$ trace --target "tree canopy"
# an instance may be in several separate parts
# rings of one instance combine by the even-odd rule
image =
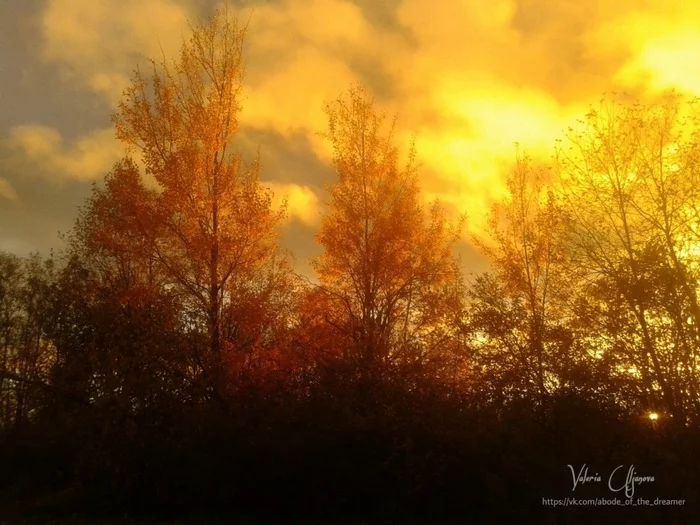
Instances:
[[[366,86],[356,85],[325,104],[333,171],[315,237],[322,252],[312,262],[315,279],[302,279],[279,242],[286,209],[273,206],[273,193],[260,179],[260,159],[245,159],[238,150],[246,28],[226,9],[192,29],[176,60],[151,61],[148,70],[137,69],[112,117],[117,136],[129,149],[87,199],[61,253],[47,258],[0,253],[0,509],[33,482],[52,508],[117,507],[139,511],[225,508],[271,516],[280,509],[325,518],[359,508],[380,515],[479,518],[494,510],[500,523],[520,519],[504,502],[512,498],[544,521],[560,520],[539,502],[547,494],[562,494],[560,470],[572,461],[633,462],[642,456],[659,471],[659,489],[696,497],[699,484],[685,467],[697,463],[699,412],[700,127],[694,102],[673,94],[647,105],[608,98],[593,108],[554,145],[552,161],[534,159],[518,147],[504,179],[505,196],[492,204],[488,231],[468,237],[443,204],[429,201],[421,188],[427,177],[413,143],[400,144],[394,126]],[[489,261],[490,270],[476,276],[456,252],[464,242],[477,246]]]

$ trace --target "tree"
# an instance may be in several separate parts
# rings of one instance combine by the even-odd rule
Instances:
[[[494,271],[479,277],[472,289],[471,324],[478,359],[485,374],[496,380],[495,396],[512,395],[531,397],[543,410],[548,397],[566,386],[568,370],[571,366],[572,335],[568,329],[566,295],[573,281],[566,270],[558,236],[563,223],[563,216],[547,183],[545,169],[532,169],[530,159],[517,151],[515,164],[508,178],[506,199],[494,206],[490,220],[489,239],[476,239],[477,244],[489,259]]]
[[[561,144],[557,150],[557,169],[561,181],[559,193],[570,217],[567,226],[567,247],[572,267],[579,271],[586,284],[588,307],[582,311],[602,314],[586,319],[587,325],[605,328],[604,335],[611,343],[605,346],[625,358],[619,365],[641,381],[644,402],[649,409],[660,409],[682,423],[698,411],[697,358],[697,295],[696,252],[692,248],[694,222],[693,215],[698,196],[695,184],[698,146],[696,123],[686,116],[694,106],[684,104],[674,95],[652,106],[630,105],[607,101],[590,111],[578,129],[570,129],[567,136],[568,148]]]
[[[113,118],[118,138],[140,153],[148,175],[152,176],[157,186],[155,192],[139,202],[141,206],[131,210],[138,240],[152,256],[164,278],[163,285],[179,296],[192,334],[200,334],[207,343],[194,354],[199,372],[205,376],[212,396],[221,399],[227,386],[226,372],[247,367],[256,352],[268,346],[275,327],[283,324],[285,309],[281,307],[293,284],[287,261],[280,253],[277,244],[277,228],[284,212],[272,210],[270,193],[258,182],[259,163],[245,164],[239,155],[231,151],[237,129],[243,67],[242,49],[245,31],[227,11],[219,11],[204,25],[193,26],[191,39],[183,44],[179,60],[173,64],[152,62],[150,80],[137,70]]]
[[[327,139],[333,144],[333,162],[338,178],[330,187],[329,211],[324,215],[317,238],[324,251],[314,264],[327,307],[324,312],[325,324],[333,328],[338,344],[338,352],[346,362],[353,362],[362,370],[377,371],[384,365],[400,365],[422,369],[448,358],[457,341],[454,328],[461,312],[461,283],[458,263],[453,254],[453,248],[458,239],[458,230],[449,225],[437,203],[427,210],[421,203],[413,146],[410,150],[407,165],[401,170],[398,165],[398,151],[393,142],[393,124],[386,132],[383,125],[385,117],[376,110],[373,100],[364,88],[356,87],[326,107],[329,124]]]
[[[0,427],[18,426],[27,421],[42,404],[42,387],[47,378],[55,357],[54,347],[47,335],[49,324],[47,317],[51,285],[54,278],[54,265],[52,259],[42,260],[36,253],[25,259],[0,252]]]

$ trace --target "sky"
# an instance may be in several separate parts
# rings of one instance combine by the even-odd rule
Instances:
[[[618,92],[643,100],[669,89],[700,96],[700,2],[688,0],[256,0],[241,0],[228,3],[242,20],[250,20],[245,48],[246,70],[241,129],[236,140],[239,151],[252,158],[260,150],[263,181],[289,202],[289,216],[283,228],[282,243],[295,257],[301,272],[308,272],[308,260],[320,251],[313,240],[326,199],[324,184],[333,180],[329,146],[319,134],[327,128],[322,106],[359,81],[373,90],[378,105],[390,114],[398,113],[396,143],[405,150],[414,137],[420,165],[420,180],[426,200],[439,199],[454,217],[466,213],[466,229],[460,250],[468,272],[479,272],[487,267],[469,239],[484,234],[489,207],[502,195],[505,178],[515,158],[515,141],[535,159],[548,160],[556,140],[606,93]],[[123,152],[111,126],[110,115],[135,67],[149,57],[175,57],[189,22],[208,15],[218,4],[211,0],[0,0],[0,249],[20,254],[62,248],[58,233],[70,230],[81,205]]]

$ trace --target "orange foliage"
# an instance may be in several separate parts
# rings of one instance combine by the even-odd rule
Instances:
[[[147,189],[135,163],[128,159],[117,164],[104,191],[97,191],[90,207],[79,224],[77,241],[87,253],[117,256],[116,268],[138,265],[157,277],[157,286],[178,298],[183,326],[207,339],[193,357],[197,373],[205,375],[218,397],[227,388],[225,383],[256,359],[270,344],[286,314],[286,301],[294,286],[289,264],[279,250],[277,229],[285,211],[272,209],[272,194],[258,182],[259,163],[246,164],[231,148],[237,128],[243,65],[241,51],[245,30],[225,11],[214,14],[207,25],[194,26],[190,40],[183,44],[179,60],[172,64],[152,62],[152,71],[148,78],[137,70],[113,118],[119,138],[140,154],[147,173],[157,182],[157,189]]]
[[[372,99],[363,88],[353,88],[347,95],[328,105],[329,130],[326,136],[334,146],[334,163],[338,179],[330,188],[330,212],[323,217],[317,239],[325,251],[314,263],[321,285],[313,299],[324,305],[317,323],[323,338],[342,355],[367,365],[384,363],[423,364],[445,352],[454,335],[447,326],[459,315],[459,292],[461,285],[458,266],[452,250],[458,238],[458,231],[447,223],[437,203],[427,212],[421,204],[413,146],[410,151],[407,165],[402,170],[398,166],[398,151],[393,142],[393,127],[384,132],[384,116],[377,112]]]

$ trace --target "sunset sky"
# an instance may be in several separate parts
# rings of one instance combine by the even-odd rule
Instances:
[[[466,213],[469,233],[481,233],[490,203],[499,196],[517,141],[535,158],[548,159],[556,138],[606,92],[615,91],[642,99],[669,88],[700,96],[700,2],[672,0],[254,0],[229,3],[248,24],[246,85],[238,147],[249,158],[260,148],[263,180],[289,199],[290,215],[282,238],[305,269],[304,261],[317,252],[314,239],[324,199],[323,183],[332,180],[328,145],[316,133],[326,128],[322,105],[359,80],[371,87],[381,108],[399,113],[397,139],[404,147],[414,135],[421,167],[421,183],[427,198],[440,198],[454,214]],[[190,21],[209,13],[217,3],[205,0],[0,0],[0,249],[22,254],[61,247],[56,231],[68,231],[93,181],[100,181],[123,152],[110,123],[111,111],[135,66],[148,56],[175,56]],[[485,265],[465,243],[465,259],[476,271]]]

